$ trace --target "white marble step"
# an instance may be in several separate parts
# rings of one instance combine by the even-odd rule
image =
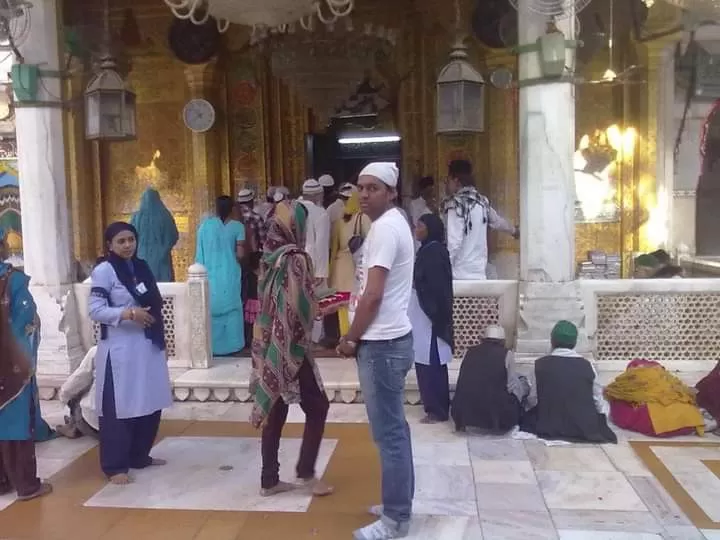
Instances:
[[[215,359],[214,365],[209,369],[198,369],[190,370],[176,377],[173,382],[175,398],[180,401],[192,400],[205,401],[212,399],[220,401],[232,400],[233,401],[250,401],[249,387],[251,364],[249,358]],[[355,359],[345,358],[318,358],[317,362],[329,400],[335,402],[354,403],[362,401]],[[408,375],[406,386],[406,403],[417,404],[420,400],[415,373],[412,369]],[[449,368],[450,386],[454,389],[460,362],[455,361]]]
[[[210,369],[192,369],[172,373],[174,398],[178,401],[193,401],[246,402],[251,400],[249,389],[251,362],[250,358],[215,358]],[[317,361],[329,400],[340,403],[361,403],[362,399],[355,360],[346,358],[318,358]],[[668,362],[666,367],[680,377],[686,384],[693,385],[713,367],[715,363],[701,362]],[[624,370],[625,362],[596,362],[600,382],[604,385],[611,381]],[[48,400],[55,399],[63,380],[56,378],[41,378],[39,382],[41,398]],[[415,373],[412,369],[407,377],[405,402],[412,405],[421,403]],[[454,390],[461,361],[455,360],[449,365],[450,390]],[[518,371],[526,376],[532,368],[532,360],[521,356],[518,360]]]

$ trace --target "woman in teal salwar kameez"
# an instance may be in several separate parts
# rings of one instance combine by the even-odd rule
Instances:
[[[216,215],[203,220],[197,232],[196,261],[207,269],[210,294],[210,307],[212,319],[212,353],[217,356],[226,356],[238,353],[245,347],[243,309],[241,293],[242,274],[239,260],[243,254],[245,235],[244,225],[235,218],[234,203],[230,197],[219,197],[216,204]]]
[[[29,279],[24,273],[14,269],[8,264],[0,262],[0,344],[4,349],[0,359],[0,494],[16,491],[20,500],[29,500],[50,493],[52,488],[38,479],[35,452],[35,441],[52,437],[53,433],[41,418],[37,385],[35,374],[40,329],[36,306],[28,287]],[[4,244],[4,233],[0,240]]]

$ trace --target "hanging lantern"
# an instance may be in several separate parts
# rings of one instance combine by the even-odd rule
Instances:
[[[458,39],[455,44],[450,54],[450,61],[441,71],[437,81],[437,121],[436,132],[442,134],[484,132],[485,82],[482,76],[468,61],[467,49],[462,39]]]
[[[100,69],[89,83],[85,93],[85,126],[86,138],[92,140],[123,141],[136,139],[136,95],[130,91],[120,75],[115,70],[115,62],[110,58],[105,58],[101,64]]]
[[[566,40],[563,33],[553,26],[549,28],[547,33],[540,37],[537,41],[539,53],[541,70],[544,77],[554,78],[558,78],[562,76],[566,68]]]

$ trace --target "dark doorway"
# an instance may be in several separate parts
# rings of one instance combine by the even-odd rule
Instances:
[[[364,166],[373,161],[388,161],[395,162],[400,169],[401,161],[401,141],[391,141],[374,142],[370,140],[379,136],[371,132],[360,135],[346,135],[338,136],[335,131],[319,134],[310,134],[306,136],[307,159],[309,170],[316,179],[323,174],[331,174],[335,179],[338,185],[345,182],[357,182],[357,176]],[[350,144],[340,144],[340,139],[364,139],[364,141]],[[399,197],[402,198],[402,177],[398,185]]]

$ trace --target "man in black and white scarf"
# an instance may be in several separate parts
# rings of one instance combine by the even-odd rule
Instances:
[[[495,230],[507,232],[517,238],[519,234],[518,229],[495,211],[490,204],[487,198],[477,191],[472,173],[472,164],[465,160],[454,160],[449,164],[447,188],[449,197],[443,202],[442,212],[447,228],[447,245],[451,258],[454,280],[485,280],[488,259],[487,230],[488,226]]]

